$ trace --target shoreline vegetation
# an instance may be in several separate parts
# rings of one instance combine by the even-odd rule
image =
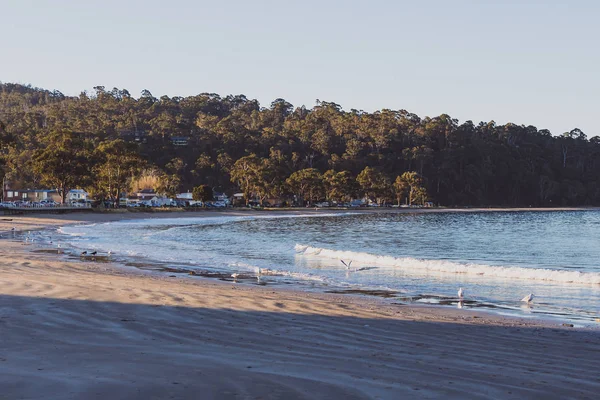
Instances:
[[[113,265],[60,259],[54,255],[30,250],[20,242],[1,240],[0,245],[0,330],[0,385],[6,398],[40,398],[40,393],[52,393],[64,399],[116,397],[127,398],[175,397],[188,398],[203,393],[204,398],[270,398],[307,399],[346,398],[351,399],[416,397],[467,398],[594,398],[600,386],[596,369],[600,346],[597,330],[572,328],[548,321],[506,317],[475,311],[417,305],[386,304],[376,297],[329,293],[310,293],[287,288],[239,284],[183,275],[172,276]],[[192,213],[99,213],[0,218],[0,232],[56,227],[67,224],[136,218],[189,217]],[[215,210],[195,213],[198,217],[225,214]]]
[[[557,136],[533,126],[466,121],[462,123],[446,114],[435,117],[420,117],[405,110],[345,111],[337,103],[320,101],[312,108],[294,106],[283,99],[276,99],[267,108],[243,95],[220,96],[211,92],[185,97],[155,97],[145,89],[137,99],[124,89],[96,86],[93,93],[83,92],[78,96],[66,96],[60,92],[11,83],[0,83],[0,174],[4,192],[15,193],[26,189],[56,191],[64,204],[71,189],[85,189],[96,202],[117,206],[140,191],[149,190],[172,199],[179,193],[193,194],[194,201],[208,201],[217,193],[246,204],[311,206],[320,202],[343,204],[359,201],[377,205],[406,204],[457,206],[600,206],[600,136],[590,137],[577,128]],[[3,195],[4,199],[20,200],[24,197]]]

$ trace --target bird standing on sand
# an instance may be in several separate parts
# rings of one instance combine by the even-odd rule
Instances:
[[[535,294],[530,293],[522,299],[521,298],[521,302],[531,303],[533,301],[534,295]]]
[[[349,270],[352,263],[352,260],[349,261],[349,263],[347,263],[343,260],[340,260],[340,261],[346,268],[346,270]]]
[[[458,289],[458,295],[459,299],[463,299],[464,297],[464,293],[465,293],[462,287]]]

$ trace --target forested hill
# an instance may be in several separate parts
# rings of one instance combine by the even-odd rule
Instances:
[[[155,97],[145,90],[137,100],[127,90],[95,88],[95,93],[71,97],[61,93],[15,84],[0,84],[0,137],[3,161],[1,174],[9,173],[12,181],[31,187],[51,183],[42,152],[60,143],[81,149],[70,157],[76,165],[87,164],[87,176],[79,175],[69,185],[82,186],[109,197],[114,184],[99,182],[113,177],[107,170],[121,159],[127,177],[150,170],[165,178],[170,191],[187,190],[202,183],[230,193],[239,189],[265,197],[294,192],[294,183],[320,186],[310,195],[303,189],[303,196],[330,198],[367,195],[390,201],[404,197],[406,188],[397,178],[407,171],[417,172],[427,190],[426,198],[440,205],[503,206],[600,205],[600,137],[587,138],[579,129],[555,136],[533,126],[497,125],[493,122],[460,122],[447,115],[422,118],[404,110],[383,110],[371,113],[355,110],[345,111],[336,103],[318,102],[314,108],[296,107],[279,98],[265,108],[242,95],[222,97],[206,93],[188,97]],[[331,186],[336,178],[339,186]]]

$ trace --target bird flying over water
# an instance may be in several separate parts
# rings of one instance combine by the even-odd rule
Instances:
[[[460,289],[459,287],[458,293],[458,297],[461,299],[465,298],[464,297],[464,293],[465,293],[462,287]]]
[[[523,302],[529,303],[533,301],[534,295],[535,294],[530,293],[530,294],[526,296],[522,299],[520,300]]]
[[[344,260],[340,260],[342,264],[346,267],[347,270],[349,270],[352,263],[352,260],[350,260],[347,264]]]

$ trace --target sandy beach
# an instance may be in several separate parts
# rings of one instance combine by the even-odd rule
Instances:
[[[398,399],[402,398],[479,399],[596,399],[600,390],[600,330],[573,328],[545,321],[501,317],[483,312],[436,307],[384,304],[375,298],[330,294],[309,293],[286,289],[246,285],[182,275],[159,274],[110,264],[67,260],[51,254],[30,251],[32,246],[2,239],[0,249],[0,399]],[[132,218],[177,217],[179,213],[146,213],[81,214],[0,217],[0,232],[34,229],[88,221],[106,221]],[[181,213],[186,217],[211,213]]]

